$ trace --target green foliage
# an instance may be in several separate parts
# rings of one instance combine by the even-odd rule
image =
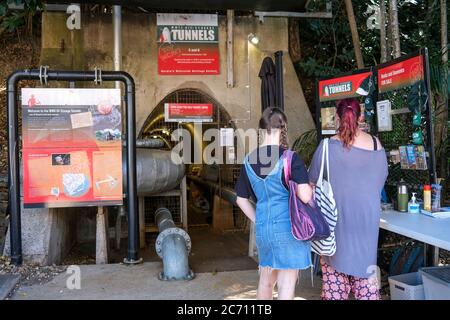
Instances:
[[[440,96],[444,96],[446,92],[450,94],[450,75],[448,71],[448,67],[446,67],[441,64],[430,63],[430,76],[431,90],[436,94]],[[445,76],[445,75],[447,75],[447,80]]]
[[[332,76],[351,71],[357,68],[350,28],[343,0],[332,0],[333,19],[300,19],[300,27],[301,51],[304,58],[296,66],[308,104],[312,113],[315,114],[315,79],[323,77]],[[436,104],[437,98],[450,94],[450,78],[448,65],[442,65],[442,53],[440,39],[440,0],[397,0],[400,35],[400,40],[402,55],[412,53],[423,47],[428,47],[430,66],[430,80],[434,106],[434,120],[437,125],[437,116],[443,113],[448,106],[443,104]],[[375,13],[368,10],[369,5],[379,5],[379,0],[352,0],[360,41],[360,45],[365,65],[367,67],[379,64],[381,56],[380,43],[380,30],[367,28],[367,19]],[[307,137],[312,141],[311,136],[303,135],[296,140],[295,147],[307,159],[310,152]],[[436,156],[445,158],[449,154],[441,151],[450,149],[449,137],[443,141],[436,141]],[[324,11],[324,0],[310,1],[310,11]],[[394,104],[402,105],[406,103],[407,96],[400,94],[392,97]],[[392,141],[395,145],[406,141],[397,141],[392,136]],[[386,0],[387,11],[390,3]],[[389,34],[388,27],[385,33]],[[397,127],[402,127],[400,122]],[[438,121],[446,121],[444,118]]]
[[[25,24],[27,19],[34,16],[39,10],[44,8],[44,4],[43,0],[0,0],[0,31],[5,30],[9,32],[12,32],[16,30],[21,26]],[[17,6],[23,5],[24,10],[13,10],[9,9],[9,5],[13,4]]]
[[[315,128],[306,132],[301,135],[294,141],[293,145],[292,150],[296,152],[305,163],[308,168],[312,160],[313,155],[317,145],[317,132]]]
[[[4,17],[1,27],[5,29],[5,30],[9,32],[13,32],[15,30],[24,23],[24,14],[19,12],[12,12],[12,13]]]
[[[320,77],[331,76],[356,69],[356,63],[350,29],[343,0],[332,0],[333,19],[300,19],[300,36],[302,48],[302,53],[306,60],[299,62],[297,66],[301,76],[313,80]],[[439,0],[398,0],[398,16],[400,32],[402,55],[414,52],[420,48],[425,47],[429,48],[430,62],[437,69],[441,67],[440,33],[440,13]],[[367,19],[375,13],[368,11],[368,5],[379,5],[379,0],[352,0],[359,35],[364,62],[366,66],[373,66],[380,63],[380,30],[367,28]],[[443,78],[442,70],[433,70],[431,79],[433,91],[440,92],[441,85],[440,83]],[[323,1],[313,1],[310,10],[323,10]],[[312,98],[308,97],[308,102],[313,102]],[[312,82],[308,85],[313,86]]]

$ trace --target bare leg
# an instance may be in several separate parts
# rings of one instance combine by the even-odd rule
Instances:
[[[298,276],[298,270],[291,269],[289,270],[278,270],[277,284],[278,292],[278,300],[290,300],[294,299],[295,295],[295,289]]]
[[[266,267],[262,267],[261,269],[260,267],[260,275],[258,288],[257,293],[257,299],[260,300],[272,300],[273,298],[273,289],[277,280],[278,270],[274,270]]]

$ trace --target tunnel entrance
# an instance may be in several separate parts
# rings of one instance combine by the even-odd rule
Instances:
[[[218,196],[218,190],[225,188],[233,189],[240,170],[240,165],[235,163],[217,164],[207,165],[202,159],[202,163],[187,164],[185,170],[186,208],[184,214],[182,203],[183,199],[177,189],[159,194],[153,194],[140,199],[141,209],[144,213],[145,235],[145,247],[142,255],[145,261],[157,259],[154,247],[158,229],[155,223],[154,214],[159,207],[167,207],[171,212],[176,226],[187,228],[192,241],[192,251],[189,259],[191,266],[195,272],[206,272],[240,270],[257,268],[256,262],[248,256],[250,222],[239,208]],[[234,124],[225,108],[214,99],[200,90],[188,88],[175,91],[166,96],[152,111],[142,127],[139,138],[147,138],[160,139],[164,141],[164,150],[171,150],[177,142],[171,140],[171,134],[175,129],[186,128],[191,134],[193,142],[201,144],[201,151],[209,143],[202,140],[203,133],[210,128],[234,128]],[[213,117],[212,122],[203,122],[201,128],[201,132],[194,130],[193,123],[165,122],[164,107],[166,103],[209,103],[213,105]],[[185,188],[181,182],[180,189]],[[141,243],[143,238],[141,233]]]

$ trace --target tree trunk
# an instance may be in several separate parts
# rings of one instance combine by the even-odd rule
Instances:
[[[439,114],[437,118],[436,132],[441,146],[440,151],[441,149],[440,159],[441,177],[445,179],[447,178],[447,160],[448,156],[447,153],[448,135],[447,137],[448,130],[447,126],[448,116],[448,49],[448,35],[447,12],[447,7],[446,0],[440,0],[440,13],[441,35],[441,59],[444,72],[443,90],[442,96],[438,98],[439,104]]]
[[[397,58],[401,56],[400,41],[399,30],[398,17],[397,0],[389,0],[389,8],[390,22],[392,35],[393,45],[393,58]]]
[[[299,62],[301,59],[300,35],[299,30],[299,19],[295,18],[289,18],[288,22],[289,38],[289,50],[290,56],[293,62],[294,63]]]
[[[444,66],[446,66],[448,62],[448,36],[447,7],[446,0],[440,0],[441,30],[441,42],[442,58],[442,62]]]
[[[386,21],[386,28],[387,32],[386,39],[386,49],[387,53],[386,57],[387,61],[391,60],[392,59],[393,47],[392,25],[391,22],[389,12],[387,12],[385,17]]]
[[[380,26],[380,47],[381,53],[380,62],[383,63],[387,61],[387,56],[386,29],[386,11],[385,0],[380,0],[380,16],[379,20]]]
[[[357,65],[358,68],[364,68],[364,64],[361,50],[360,46],[360,42],[358,33],[357,28],[354,12],[352,2],[351,0],[345,0],[346,9],[349,23],[351,32],[352,38],[355,54]]]

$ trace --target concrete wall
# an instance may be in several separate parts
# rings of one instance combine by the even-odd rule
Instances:
[[[70,250],[76,242],[76,232],[75,228],[77,215],[76,209],[24,209],[22,206],[22,246],[24,263],[35,263],[42,265],[60,264]],[[4,255],[9,255],[10,251],[10,241],[9,234],[10,230],[8,228],[4,250]]]
[[[76,226],[80,216],[84,213],[78,208],[41,208],[25,209],[23,205],[23,198],[21,198],[21,232],[23,261],[26,263],[35,263],[41,265],[61,264],[63,260],[77,241]],[[6,256],[10,256],[10,250],[11,246],[10,239],[10,228],[8,228],[5,240],[4,248],[0,252]],[[23,173],[20,169],[20,194],[23,194]],[[22,168],[22,162],[19,167]]]
[[[260,115],[260,81],[258,74],[261,63],[264,57],[280,50],[284,50],[285,109],[289,119],[289,137],[291,141],[303,132],[313,128],[313,121],[305,100],[304,95],[288,53],[288,21],[284,18],[266,18],[262,25],[257,18],[250,16],[240,16],[235,18],[234,38],[234,68],[235,88],[227,88],[226,83],[227,76],[226,45],[226,17],[219,16],[220,66],[222,74],[206,76],[158,76],[157,68],[156,14],[135,14],[123,13],[123,69],[134,77],[136,85],[136,107],[137,133],[153,109],[166,95],[178,89],[189,88],[199,89],[218,101],[228,112],[238,128],[256,128]],[[47,64],[52,68],[60,66],[74,67],[81,64],[87,69],[92,70],[95,66],[113,70],[113,38],[112,17],[106,14],[98,16],[82,15],[82,31],[68,31],[65,25],[66,14],[50,12],[44,14],[42,41],[42,63]],[[248,45],[247,37],[250,32],[256,34],[260,40],[258,46]],[[63,41],[65,45],[64,52],[60,49]],[[82,60],[78,55],[83,51]]]

